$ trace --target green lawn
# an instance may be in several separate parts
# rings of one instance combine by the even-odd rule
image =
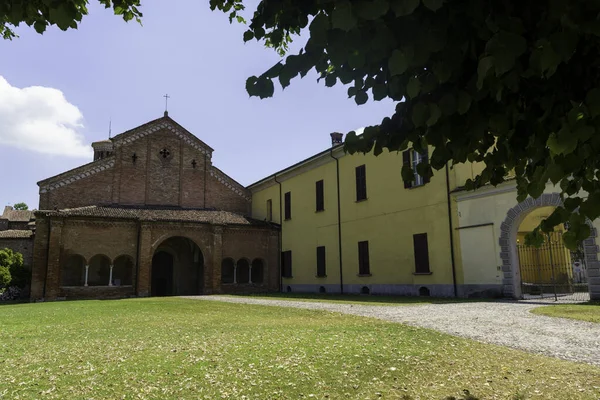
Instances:
[[[248,295],[246,294],[240,295],[226,295],[230,297],[246,297],[260,299],[297,301],[338,303],[347,303],[367,305],[388,306],[410,305],[429,304],[442,304],[463,302],[486,301],[495,301],[491,299],[473,299],[451,298],[420,297],[406,296],[361,295],[355,294],[326,294],[304,293],[267,293],[263,294]]]
[[[549,316],[574,319],[598,323],[600,323],[600,302],[592,302],[584,304],[572,304],[554,305],[539,307],[532,310],[531,312],[536,314]]]
[[[481,399],[598,399],[600,395],[600,368],[553,359],[449,336],[431,331],[365,318],[316,311],[168,298],[162,299],[151,298],[114,301],[91,301],[9,305],[0,307],[0,398],[15,399],[309,399],[442,399],[449,395],[460,396],[465,388]]]

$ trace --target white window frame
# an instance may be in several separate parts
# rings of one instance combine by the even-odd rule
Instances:
[[[423,160],[423,156],[415,150],[413,149],[411,152],[411,160],[414,176],[414,180],[412,185],[413,187],[417,186],[421,186],[424,185],[424,180],[423,176],[419,175],[416,168],[419,163]]]

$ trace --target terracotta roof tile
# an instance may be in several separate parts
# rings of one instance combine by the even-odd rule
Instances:
[[[34,212],[29,210],[17,210],[11,209],[7,207],[0,218],[7,219],[11,222],[29,222],[34,216]]]
[[[243,216],[232,212],[200,209],[158,208],[132,208],[116,207],[89,206],[77,208],[59,210],[57,211],[38,211],[37,214],[51,216],[82,217],[107,218],[114,219],[125,219],[145,221],[176,221],[193,222],[224,225],[270,225],[269,223]]]
[[[33,234],[33,232],[29,230],[6,230],[4,231],[0,231],[0,239],[13,239],[26,238],[30,238]]]

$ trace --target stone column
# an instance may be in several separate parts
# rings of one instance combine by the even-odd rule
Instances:
[[[85,267],[85,271],[84,286],[87,287],[88,285],[89,268],[89,265],[86,264]]]
[[[233,283],[236,284],[237,284],[237,263],[238,262],[234,261],[233,270]]]
[[[138,273],[136,277],[137,281],[137,295],[141,297],[146,297],[151,295],[151,275],[153,251],[152,250],[152,234],[151,225],[144,222],[141,226],[139,252],[138,258],[139,262],[137,269]]]
[[[252,284],[252,264],[253,263],[249,262],[249,284]]]
[[[221,268],[223,245],[223,226],[215,225],[213,228],[213,241],[212,256],[210,260],[210,264],[205,264],[205,268],[210,268],[211,274],[211,282],[206,282],[205,291],[207,294],[212,293],[221,293]]]
[[[46,283],[45,281],[46,291],[46,298],[50,299],[54,299],[59,296],[60,278],[60,256],[62,244],[62,230],[64,223],[63,219],[59,220],[51,219],[49,247],[48,254]]]
[[[113,269],[114,265],[112,263],[109,268],[110,268],[109,271],[109,281],[108,286],[113,286],[112,281],[113,273]]]

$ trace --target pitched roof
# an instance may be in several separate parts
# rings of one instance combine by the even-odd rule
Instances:
[[[138,208],[95,206],[87,206],[76,208],[59,210],[55,211],[49,210],[37,211],[36,215],[68,217],[73,217],[119,219],[145,221],[184,222],[191,222],[224,225],[245,225],[268,226],[273,224],[240,215],[232,212],[212,210],[200,209],[162,208]]]
[[[165,116],[148,122],[142,125],[124,132],[115,136],[111,139],[116,147],[123,143],[129,143],[161,129],[168,129],[174,133],[188,144],[211,157],[211,155],[214,150],[204,142],[197,137],[168,116],[166,114]]]
[[[0,231],[0,239],[19,239],[23,238],[25,239],[30,238],[33,234],[34,233],[30,230],[8,230],[4,231]]]
[[[29,222],[34,216],[34,212],[29,210],[16,210],[9,206],[6,206],[2,215],[0,218],[7,219],[11,222]]]

